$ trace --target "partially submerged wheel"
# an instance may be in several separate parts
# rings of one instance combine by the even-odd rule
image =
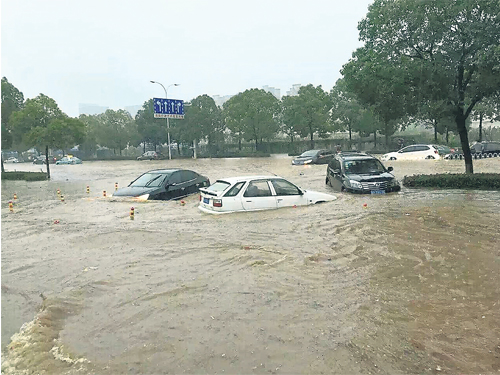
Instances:
[[[394,157],[390,157],[389,160],[398,160]]]
[[[435,159],[434,156],[430,155],[429,155],[425,158],[428,159]]]

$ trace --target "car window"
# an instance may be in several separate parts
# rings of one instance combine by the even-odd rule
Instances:
[[[413,146],[408,146],[404,148],[399,151],[400,153],[404,153],[411,152],[415,151],[415,147]]]
[[[270,196],[272,195],[268,184],[267,180],[255,180],[250,182],[243,196],[246,197],[257,197]]]
[[[182,178],[181,171],[176,171],[178,172],[174,172],[170,177],[168,181],[169,184],[178,184],[182,182]]]
[[[271,181],[275,190],[277,195],[300,195],[301,191],[296,186],[289,182],[285,180],[279,179],[273,179]]]
[[[341,169],[341,165],[339,160],[335,159],[333,160],[332,160],[331,164],[331,168],[334,170],[339,170]]]
[[[181,177],[183,182],[190,181],[196,179],[198,176],[195,172],[187,170],[183,170],[185,171],[181,171]]]
[[[300,156],[303,157],[311,157],[315,156],[318,152],[318,150],[311,150],[303,152]]]
[[[240,182],[236,184],[223,196],[230,197],[232,197],[237,195],[238,194],[245,183],[246,182]]]
[[[130,186],[137,187],[156,187],[160,186],[168,175],[169,174],[153,173],[145,173],[133,182],[132,182]]]

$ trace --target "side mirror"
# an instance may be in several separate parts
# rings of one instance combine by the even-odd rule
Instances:
[[[392,170],[393,172],[393,167],[391,166],[387,168],[387,171],[391,172]]]

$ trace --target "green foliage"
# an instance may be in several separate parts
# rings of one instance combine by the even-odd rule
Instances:
[[[223,114],[227,127],[241,140],[242,138],[248,141],[255,141],[256,148],[259,150],[264,139],[268,140],[275,136],[279,128],[278,120],[279,110],[279,102],[272,94],[260,89],[251,89],[230,98],[224,105]]]
[[[475,174],[446,174],[424,175],[405,176],[403,180],[403,185],[407,187],[429,187],[455,189],[475,189],[500,190],[500,174],[477,173]]]
[[[343,72],[349,79],[358,81],[358,88],[354,91],[359,92],[359,83],[366,82],[366,91],[371,91],[370,76],[364,72],[372,72],[375,80],[388,82],[387,87],[399,88],[399,96],[406,98],[403,102],[406,114],[414,114],[416,109],[408,104],[415,102],[419,108],[440,100],[451,108],[465,157],[466,171],[471,174],[473,171],[466,126],[466,120],[480,100],[499,94],[500,86],[500,3],[496,0],[472,0],[451,2],[446,0],[426,1],[402,0],[374,0],[366,17],[359,25],[360,38],[366,45],[357,51],[353,58],[345,67]],[[384,72],[383,63],[392,74],[378,75],[378,72]],[[368,69],[374,63],[380,70]]]
[[[331,131],[330,118],[329,113],[332,105],[330,96],[322,89],[321,85],[316,87],[311,84],[300,88],[295,107],[297,111],[297,120],[298,124],[295,128],[301,136],[309,136],[311,141],[311,148],[314,148],[314,133],[318,133],[320,137],[326,137],[329,131]]]
[[[99,144],[114,150],[119,150],[119,155],[128,144],[138,144],[140,138],[135,121],[134,121],[129,113],[124,110],[118,110],[116,111],[108,109],[104,114],[98,115],[98,119],[100,126],[97,132],[97,136]]]
[[[153,98],[144,103],[142,109],[138,111],[135,120],[140,138],[141,142],[148,143],[154,145],[156,150],[156,146],[167,142],[167,130],[166,119],[154,118],[154,107]]]
[[[1,79],[1,99],[2,97],[1,106],[1,145],[2,149],[9,149],[13,143],[13,138],[11,133],[10,120],[11,113],[21,110],[23,108],[24,100],[23,94],[4,77]]]
[[[42,172],[19,172],[15,171],[17,172],[2,172],[1,175],[2,180],[15,180],[36,181],[43,181],[47,180],[47,174],[46,174]]]

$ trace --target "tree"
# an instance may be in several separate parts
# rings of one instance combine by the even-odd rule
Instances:
[[[206,138],[208,144],[209,152],[216,152],[220,143],[223,142],[225,126],[222,117],[221,109],[218,107],[213,99],[207,95],[201,95],[191,101],[186,107],[184,120],[178,123],[184,128],[183,136],[185,141],[197,141]]]
[[[483,120],[488,120],[493,121],[496,117],[500,116],[500,93],[495,97],[485,98],[479,102],[477,104],[474,110],[471,115],[473,120],[479,120],[479,133],[477,141],[482,142],[483,138],[482,134],[483,124]]]
[[[13,141],[9,121],[11,114],[22,109],[24,102],[24,95],[4,77],[1,79],[1,96],[2,100],[1,105],[1,146],[2,150],[8,149],[12,147]],[[1,159],[1,170],[4,171],[3,156]]]
[[[138,143],[139,136],[136,123],[132,118],[129,112],[122,110],[118,110],[116,111],[108,109],[104,114],[98,116],[101,126],[98,131],[98,142],[101,146],[105,146],[113,150],[115,154],[117,149],[120,155],[121,155],[124,148],[131,143],[135,144]]]
[[[349,143],[352,144],[352,133],[356,126],[356,125],[360,123],[363,116],[364,109],[354,93],[348,90],[346,83],[343,79],[339,79],[332,89],[330,93],[332,105],[332,109],[330,114],[333,128],[331,129],[339,131],[348,131],[349,135]]]
[[[386,60],[392,67],[399,63],[399,70],[411,73],[414,79],[407,82],[405,93],[408,97],[412,94],[424,101],[438,98],[444,100],[451,106],[464,153],[466,173],[474,173],[466,125],[466,121],[479,101],[497,94],[500,88],[500,3],[496,0],[469,0],[451,2],[446,0],[424,1],[402,0],[374,0],[365,19],[359,23],[360,39],[365,42],[364,48],[380,60]],[[438,85],[428,85],[430,77]]]
[[[271,139],[277,132],[279,128],[278,120],[279,108],[279,101],[274,95],[261,89],[251,89],[230,98],[224,105],[224,117],[228,128],[234,133],[238,134],[240,146],[241,150],[241,136],[248,141],[255,141],[256,150],[260,150],[264,139]]]
[[[326,136],[331,129],[329,121],[329,114],[332,106],[330,96],[322,89],[321,85],[316,87],[311,84],[306,86],[302,86],[299,90],[298,98],[296,102],[297,116],[297,130],[301,136],[310,136],[311,148],[314,148],[314,134],[317,133],[321,136]]]
[[[289,137],[292,144],[294,140],[294,136],[298,134],[298,130],[300,127],[302,121],[298,111],[298,106],[299,96],[283,96],[281,102],[281,122],[281,131]]]
[[[135,121],[137,125],[137,130],[140,136],[141,141],[144,142],[144,152],[145,150],[145,143],[153,144],[155,152],[157,146],[167,142],[167,131],[166,120],[157,118],[154,117],[154,107],[153,98],[144,103],[142,109],[136,114]]]
[[[20,141],[23,141],[32,146],[45,146],[47,173],[48,178],[50,179],[50,169],[48,160],[49,148],[62,148],[72,146],[83,140],[84,130],[84,124],[77,119],[70,118],[60,110],[56,102],[51,98],[43,94],[39,94],[36,98],[26,100],[23,110],[15,112],[10,116],[14,138]]]

